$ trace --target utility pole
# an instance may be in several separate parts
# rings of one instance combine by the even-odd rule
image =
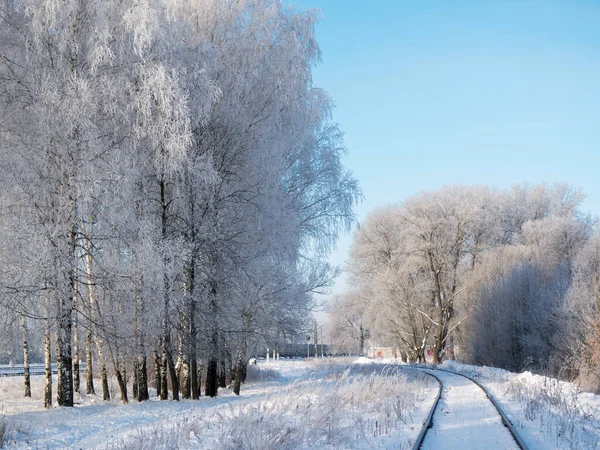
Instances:
[[[324,358],[324,350],[323,333],[323,324],[320,328],[321,340],[321,357]]]
[[[306,338],[307,340],[307,359],[310,358],[310,334],[308,334]]]
[[[314,323],[315,328],[314,329],[314,345],[315,351],[314,353],[316,359],[318,356],[318,329],[316,321]]]

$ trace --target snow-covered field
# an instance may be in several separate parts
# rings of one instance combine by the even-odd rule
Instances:
[[[43,409],[43,376],[32,377],[33,399],[22,399],[22,381],[20,377],[0,378],[0,409],[3,415],[4,446],[8,448],[193,449],[220,449],[383,448],[404,449],[411,448],[437,393],[437,382],[417,370],[390,362],[378,363],[362,358],[356,361],[348,359],[287,360],[259,362],[257,366],[249,366],[249,378],[238,398],[229,389],[221,389],[217,398],[202,398],[196,401],[162,402],[155,399],[141,404],[134,401],[124,406],[117,400],[106,402],[95,396],[81,396],[75,408],[54,408],[49,411]],[[441,367],[475,376],[497,398],[531,449],[600,449],[600,396],[581,392],[575,386],[529,373],[515,374],[498,369],[482,368],[447,362]],[[485,443],[477,436],[483,421],[494,422],[493,413],[485,420],[485,398],[475,399],[476,390],[471,386],[455,386],[448,382],[450,395],[442,409],[447,428],[458,436],[472,435],[472,448],[480,448]],[[429,436],[424,443],[428,448],[470,448],[463,443],[458,447],[445,440],[443,447],[429,445],[433,442]],[[429,433],[442,438],[443,425],[434,418],[434,426]],[[456,405],[468,405],[464,418]]]
[[[19,377],[0,379],[0,403],[5,415],[5,446],[9,448],[117,448],[146,449],[165,448],[238,449],[355,448],[410,448],[433,401],[438,386],[425,375],[403,371],[397,366],[353,364],[352,360],[321,359],[289,361],[283,360],[249,366],[249,380],[242,388],[241,397],[226,389],[221,389],[217,398],[202,398],[198,401],[162,402],[154,399],[142,404],[135,402],[122,406],[118,400],[106,403],[94,396],[82,396],[76,408],[55,408],[49,411],[43,410],[43,377],[33,377],[33,399],[21,399],[22,381]]]

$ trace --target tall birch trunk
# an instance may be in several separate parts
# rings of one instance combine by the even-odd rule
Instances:
[[[217,303],[215,282],[213,285],[209,293],[211,329],[210,331],[209,352],[207,367],[205,390],[205,395],[208,396],[213,397],[217,396],[218,390],[218,338],[218,333],[216,321],[217,317]]]
[[[133,365],[133,370],[132,393],[132,397],[139,400],[138,397],[138,389],[139,385],[138,376],[138,364],[137,359],[135,359]]]
[[[171,287],[170,284],[169,275],[166,271],[169,266],[169,260],[166,250],[164,253],[164,265],[163,286],[164,306],[162,328],[162,334],[161,351],[162,357],[161,380],[161,400],[168,400],[167,372],[171,380],[173,400],[179,400],[179,384],[172,356],[170,330],[169,326],[170,292]],[[167,215],[168,205],[166,189],[166,183],[163,175],[160,182],[161,220],[161,234],[163,243],[167,243]]]
[[[86,330],[85,346],[86,358],[86,392],[89,396],[95,394],[95,390],[93,380],[93,335],[91,327],[91,324],[88,324],[88,328]]]
[[[188,335],[187,331],[188,327],[187,323],[186,314],[182,311],[180,318],[178,356],[178,364],[177,371],[181,389],[181,394],[184,399],[189,399],[191,396],[190,372],[188,344],[187,339]]]
[[[253,317],[252,313],[246,309],[242,314],[244,321],[244,326],[242,330],[242,333],[237,352],[234,376],[234,394],[239,395],[241,388],[241,383],[245,381],[247,370],[246,352],[247,348],[247,333],[251,326]]]
[[[192,248],[191,260],[187,269],[186,275],[187,291],[189,301],[188,324],[188,333],[187,337],[188,341],[189,380],[191,399],[198,399],[200,395],[200,391],[198,377],[197,350],[197,335],[195,319],[196,309],[196,300],[195,269],[197,257],[197,234],[195,216],[195,198],[197,198],[195,191],[195,184],[190,181],[189,172],[187,182],[189,190],[189,201],[188,205],[189,209],[189,216],[191,219],[191,224],[189,237]]]
[[[135,327],[137,342],[137,354],[135,368],[136,391],[134,395],[140,403],[149,399],[148,384],[146,364],[145,336],[144,327],[144,306],[142,288],[143,290],[143,277],[140,277],[140,285],[136,297],[136,306],[135,315],[136,327]]]
[[[110,393],[109,389],[107,372],[106,361],[104,354],[104,348],[103,343],[101,339],[96,339],[96,343],[98,355],[98,359],[100,364],[100,369],[101,381],[103,396],[104,401],[110,400]]]
[[[76,277],[76,255],[78,232],[75,220],[76,210],[76,199],[73,188],[74,176],[70,171],[74,169],[70,166],[64,176],[66,185],[59,188],[62,196],[59,208],[59,221],[64,227],[66,234],[66,240],[62,240],[55,250],[56,254],[55,260],[56,276],[55,280],[56,286],[55,292],[57,303],[57,373],[57,401],[59,406],[73,407],[74,401],[73,378],[72,336],[73,316],[73,306]]]
[[[95,395],[95,391],[93,375],[93,329],[94,325],[92,320],[93,314],[92,310],[91,297],[93,294],[89,290],[93,288],[89,283],[91,279],[91,265],[92,261],[87,259],[87,249],[85,241],[82,240],[82,247],[86,253],[84,256],[84,260],[86,277],[86,282],[88,286],[88,296],[82,297],[82,301],[86,316],[85,339],[85,356],[86,368],[85,372],[86,382],[86,393],[89,395]],[[85,232],[85,224],[82,222],[82,228]]]
[[[180,313],[180,321],[178,331],[178,354],[176,368],[181,390],[181,394],[184,399],[189,399],[191,396],[189,355],[189,340],[188,325],[189,319],[187,316],[189,313],[190,293],[189,286],[189,271],[184,268],[184,283],[183,288],[184,306]]]
[[[73,406],[73,383],[72,360],[72,349],[71,345],[72,331],[72,298],[68,299],[59,293],[57,320],[57,369],[58,373],[57,382],[57,401],[59,406],[64,406],[69,407]]]
[[[199,381],[197,376],[198,372],[197,355],[196,335],[195,316],[195,311],[196,307],[194,298],[192,297],[190,304],[189,334],[190,364],[190,375],[191,395],[192,399],[199,399],[200,395]]]
[[[200,394],[198,389],[197,368],[197,356],[196,333],[195,316],[196,312],[195,293],[195,278],[194,263],[193,260],[188,271],[189,297],[188,337],[189,365],[189,374],[190,394],[192,399],[198,399]]]
[[[160,376],[159,380],[160,388],[160,400],[168,400],[168,367],[167,342],[166,335],[168,335],[167,325],[166,318],[163,318],[162,328],[161,333],[161,340],[160,347],[161,351],[160,368]]]
[[[135,250],[134,255],[135,272],[136,281],[135,324],[136,349],[137,353],[134,369],[135,391],[132,395],[140,402],[145,401],[149,399],[147,365],[145,324],[144,277],[140,270],[140,265],[139,254]],[[144,195],[143,184],[141,181],[137,183],[138,195],[135,205],[136,216],[135,214],[136,225],[135,227],[139,238],[140,220],[143,213],[141,199]]]
[[[101,336],[101,330],[99,330],[97,312],[99,312],[99,306],[95,295],[92,271],[93,261],[90,242],[87,238],[83,238],[83,245],[85,252],[84,263],[85,261],[85,274],[88,291],[89,314],[91,325],[94,329],[93,336],[96,345],[99,364],[100,364],[101,380],[103,395],[103,400],[110,400],[110,396],[106,363],[104,342]]]
[[[50,315],[50,300],[48,291],[46,291],[45,298],[45,309],[44,320],[45,324],[44,337],[44,353],[45,375],[44,407],[48,409],[52,407],[52,379],[51,356],[51,338]]]
[[[78,319],[78,294],[77,287],[73,295],[73,376],[74,392],[80,393],[80,372],[79,368],[80,364],[79,359]]]
[[[204,365],[203,360],[199,360],[198,362],[197,360],[197,389],[198,397],[202,396],[201,395],[203,379],[204,371]],[[206,391],[205,394],[206,396]]]
[[[20,315],[23,347],[23,356],[24,378],[24,397],[31,397],[31,386],[30,379],[29,360],[29,356],[28,333],[27,324],[25,315],[22,311]]]
[[[160,396],[162,391],[162,383],[161,370],[162,366],[158,351],[155,348],[154,353],[154,358],[155,380],[155,384],[157,395],[158,396]],[[160,348],[160,344],[159,342],[159,346]]]
[[[145,354],[139,354],[138,357],[136,366],[137,388],[137,398],[139,402],[145,401],[149,399],[148,383],[147,366],[147,359]]]
[[[237,354],[235,369],[234,380],[234,394],[239,395],[240,393],[242,378],[243,378],[245,359],[245,347],[246,345],[245,340],[240,345]]]
[[[121,399],[123,404],[128,404],[128,398],[126,382],[126,376],[124,367],[120,361],[118,354],[115,359],[114,353],[109,344],[109,353],[113,368],[117,381],[120,391]]]

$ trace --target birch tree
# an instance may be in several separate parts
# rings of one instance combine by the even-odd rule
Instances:
[[[169,377],[173,397],[199,397],[200,359],[206,369],[206,394],[216,396],[218,367],[229,367],[235,358],[237,393],[247,352],[259,343],[287,339],[303,327],[311,307],[311,293],[326,289],[336,271],[324,262],[337,237],[353,223],[352,205],[361,197],[356,181],[343,166],[344,147],[341,131],[331,121],[332,100],[312,84],[311,73],[320,56],[314,34],[315,12],[298,12],[278,1],[265,0],[192,2],[188,1],[57,2],[37,0],[26,5],[5,0],[0,5],[0,170],[14,190],[0,196],[26,224],[1,223],[2,231],[23,248],[14,254],[10,273],[2,273],[3,304],[20,318],[23,343],[31,326],[44,332],[47,385],[46,405],[50,407],[52,334],[57,333],[58,405],[72,406],[77,385],[81,334],[85,334],[86,392],[94,394],[93,361],[100,367],[103,398],[108,401],[110,368],[117,379],[123,402],[128,401],[127,374],[134,373],[134,395],[139,402],[148,399],[147,356],[155,354],[158,394],[167,400]]]

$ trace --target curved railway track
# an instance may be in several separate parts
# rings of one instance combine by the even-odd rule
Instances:
[[[420,367],[412,367],[436,379],[439,385],[438,393],[435,400],[412,449],[417,450],[424,448],[432,448],[423,445],[429,432],[437,421],[444,423],[444,413],[449,414],[448,405],[446,405],[446,410],[442,411],[441,403],[450,393],[450,389],[460,389],[460,387],[450,386],[448,375],[439,376],[432,372],[444,373],[456,377],[461,377],[478,387],[493,406],[500,418],[500,422],[505,426],[514,440],[515,447],[524,450],[528,450],[527,446],[519,434],[510,420],[497,402],[485,387],[473,378],[463,374],[443,369],[435,369]],[[482,444],[477,442],[473,442],[476,446],[472,448],[483,448]]]

